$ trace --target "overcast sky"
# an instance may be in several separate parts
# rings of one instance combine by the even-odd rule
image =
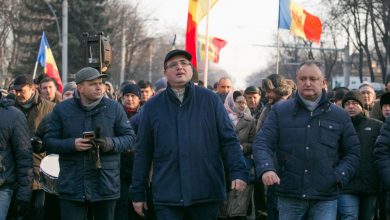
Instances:
[[[219,66],[227,71],[232,77],[235,83],[236,87],[243,89],[247,86],[245,83],[245,77],[262,68],[268,62],[276,60],[274,56],[276,49],[264,47],[254,46],[255,44],[262,45],[274,45],[276,41],[278,8],[278,0],[219,0],[215,5],[210,12],[209,29],[209,34],[227,41],[227,45],[221,50]],[[140,9],[151,14],[159,20],[153,21],[158,23],[161,28],[180,27],[178,31],[184,32],[177,35],[184,35],[186,29],[188,9],[188,0],[140,0]],[[197,32],[205,34],[205,18]],[[302,5],[310,11],[312,6]],[[297,4],[306,4],[302,1],[296,0]],[[289,34],[284,29],[282,34]],[[316,9],[312,9],[314,14]]]

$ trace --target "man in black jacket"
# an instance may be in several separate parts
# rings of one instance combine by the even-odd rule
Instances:
[[[342,101],[342,105],[349,115],[350,116],[360,142],[360,162],[355,175],[347,185],[343,188],[339,197],[338,198],[338,212],[340,220],[349,219],[373,219],[375,212],[375,207],[377,198],[379,191],[379,182],[377,173],[374,167],[374,157],[373,152],[375,141],[379,134],[382,122],[374,119],[367,118],[364,110],[364,102],[363,95],[358,91],[351,91],[346,93]]]
[[[13,106],[13,101],[2,97],[0,92],[0,177],[0,220],[6,219],[7,214],[12,196],[15,192],[16,196],[15,209],[17,216],[24,216],[27,212],[32,193],[33,169],[33,159],[28,127],[26,118],[23,113]]]

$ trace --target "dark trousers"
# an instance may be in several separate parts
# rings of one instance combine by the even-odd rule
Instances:
[[[44,209],[45,196],[45,192],[41,189],[39,190],[33,190],[31,202],[30,214],[28,215],[31,216],[31,217],[32,220],[42,220],[44,219],[45,207]]]
[[[115,220],[128,220],[129,218],[129,206],[131,202],[132,201],[129,201],[128,193],[128,189],[131,181],[124,178],[121,178],[120,191],[120,198],[117,200],[115,208]]]
[[[256,220],[263,220],[267,219],[267,215],[266,196],[265,189],[264,185],[261,180],[256,180],[254,183],[254,204],[255,210]]]
[[[203,203],[199,204],[195,204],[190,206],[182,207],[184,206],[173,206],[155,205],[154,207],[157,219],[158,220],[201,220],[216,220],[218,215],[220,203]]]
[[[44,208],[45,209],[44,216],[46,220],[59,220],[60,218],[60,204],[58,196],[53,194],[45,193],[45,197]]]
[[[278,210],[278,198],[276,194],[276,186],[272,185],[274,186],[268,186],[267,189],[267,216],[268,214],[267,220],[277,220],[279,219]]]
[[[128,190],[131,183],[131,180],[126,178],[121,178],[120,198],[117,200],[115,208],[115,220],[140,220],[144,219],[136,213],[132,205],[132,202],[128,194]]]
[[[61,199],[60,198],[61,220],[85,220],[88,214],[88,210],[90,209],[92,216],[94,220],[114,220],[114,216],[116,200],[110,200],[94,202],[80,202]]]

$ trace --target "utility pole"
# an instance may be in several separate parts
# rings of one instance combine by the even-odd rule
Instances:
[[[350,65],[349,48],[349,42],[348,40],[347,44],[343,50],[344,54],[344,62],[343,66],[344,78],[344,86],[348,88],[350,79]]]
[[[152,69],[153,53],[153,40],[149,45],[149,71],[148,78],[149,82],[153,83],[152,82]]]
[[[121,59],[120,74],[120,78],[119,82],[120,84],[124,82],[125,68],[126,49],[126,35],[125,30],[126,32],[124,18],[124,13],[123,11],[122,20],[122,31],[121,48]]]
[[[63,0],[62,5],[62,14],[63,12],[62,21],[62,41],[63,39],[62,46],[62,78],[63,84],[66,84],[68,81],[68,0]]]

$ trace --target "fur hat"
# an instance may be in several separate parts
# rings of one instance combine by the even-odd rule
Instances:
[[[284,96],[291,94],[292,87],[291,89],[291,87],[287,82],[284,77],[278,74],[272,74],[262,81],[262,87],[265,91],[270,90],[276,93],[277,95]]]
[[[355,90],[354,91],[350,91],[346,93],[342,101],[342,105],[344,108],[345,103],[350,100],[352,100],[357,101],[362,108],[363,110],[364,106],[364,101],[363,96],[359,91]]]

